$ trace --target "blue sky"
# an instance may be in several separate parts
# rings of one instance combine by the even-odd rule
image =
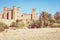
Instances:
[[[0,13],[3,13],[3,9],[5,6],[12,9],[13,6],[20,7],[21,7],[21,14],[24,13],[30,14],[32,10],[32,8],[36,8],[38,15],[43,11],[46,11],[52,14],[53,15],[57,12],[55,11],[59,11],[60,13],[60,0],[0,0]]]

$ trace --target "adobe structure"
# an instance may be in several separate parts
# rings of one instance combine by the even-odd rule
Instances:
[[[34,20],[34,21],[37,20],[38,20],[38,16],[35,8],[32,9],[32,13],[31,14],[27,14],[25,13],[21,15],[20,11],[21,13],[21,11],[20,7],[13,6],[13,9],[10,9],[6,7],[4,7],[4,8],[3,12],[4,10],[3,14],[0,14],[0,19],[13,20],[21,20],[25,23],[28,22],[29,23]]]

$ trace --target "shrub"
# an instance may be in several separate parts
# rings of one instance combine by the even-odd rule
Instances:
[[[11,27],[22,28],[26,25],[22,22],[11,22],[13,23],[9,26]]]
[[[0,23],[0,27],[4,27],[2,28],[7,29],[8,27],[5,23],[1,22]]]
[[[54,26],[50,26],[53,28],[60,28],[60,25],[52,25]]]
[[[4,29],[8,29],[8,27],[5,23],[1,22],[0,23],[0,32],[4,30]]]
[[[0,32],[4,31],[4,28],[2,27],[0,27]]]
[[[39,21],[33,21],[29,26],[28,28],[40,28],[40,26],[41,26]]]
[[[15,22],[11,22],[13,23],[9,26],[12,27],[17,27],[17,23]]]
[[[26,25],[22,22],[18,22],[20,23],[17,23],[17,27],[20,28],[22,28]]]
[[[56,23],[60,23],[60,20],[57,20]]]

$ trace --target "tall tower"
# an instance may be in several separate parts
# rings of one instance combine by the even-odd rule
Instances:
[[[20,7],[17,8],[16,6],[13,6],[13,19],[17,20],[18,18],[19,20],[20,14]]]
[[[21,19],[20,11],[20,7],[17,7],[17,12],[16,16],[17,14],[17,19]]]
[[[4,11],[3,18],[6,19],[7,19],[8,8],[6,7],[4,7]]]
[[[16,6],[13,6],[13,19],[17,19],[16,18],[17,9]]]
[[[33,8],[32,11],[32,20],[34,20],[34,21],[38,20],[38,18],[37,13],[35,8]]]

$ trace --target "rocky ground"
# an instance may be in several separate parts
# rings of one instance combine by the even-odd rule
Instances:
[[[4,30],[6,31],[0,32],[0,40],[60,40],[60,28],[41,28],[39,29],[15,29],[17,30],[9,29]]]

